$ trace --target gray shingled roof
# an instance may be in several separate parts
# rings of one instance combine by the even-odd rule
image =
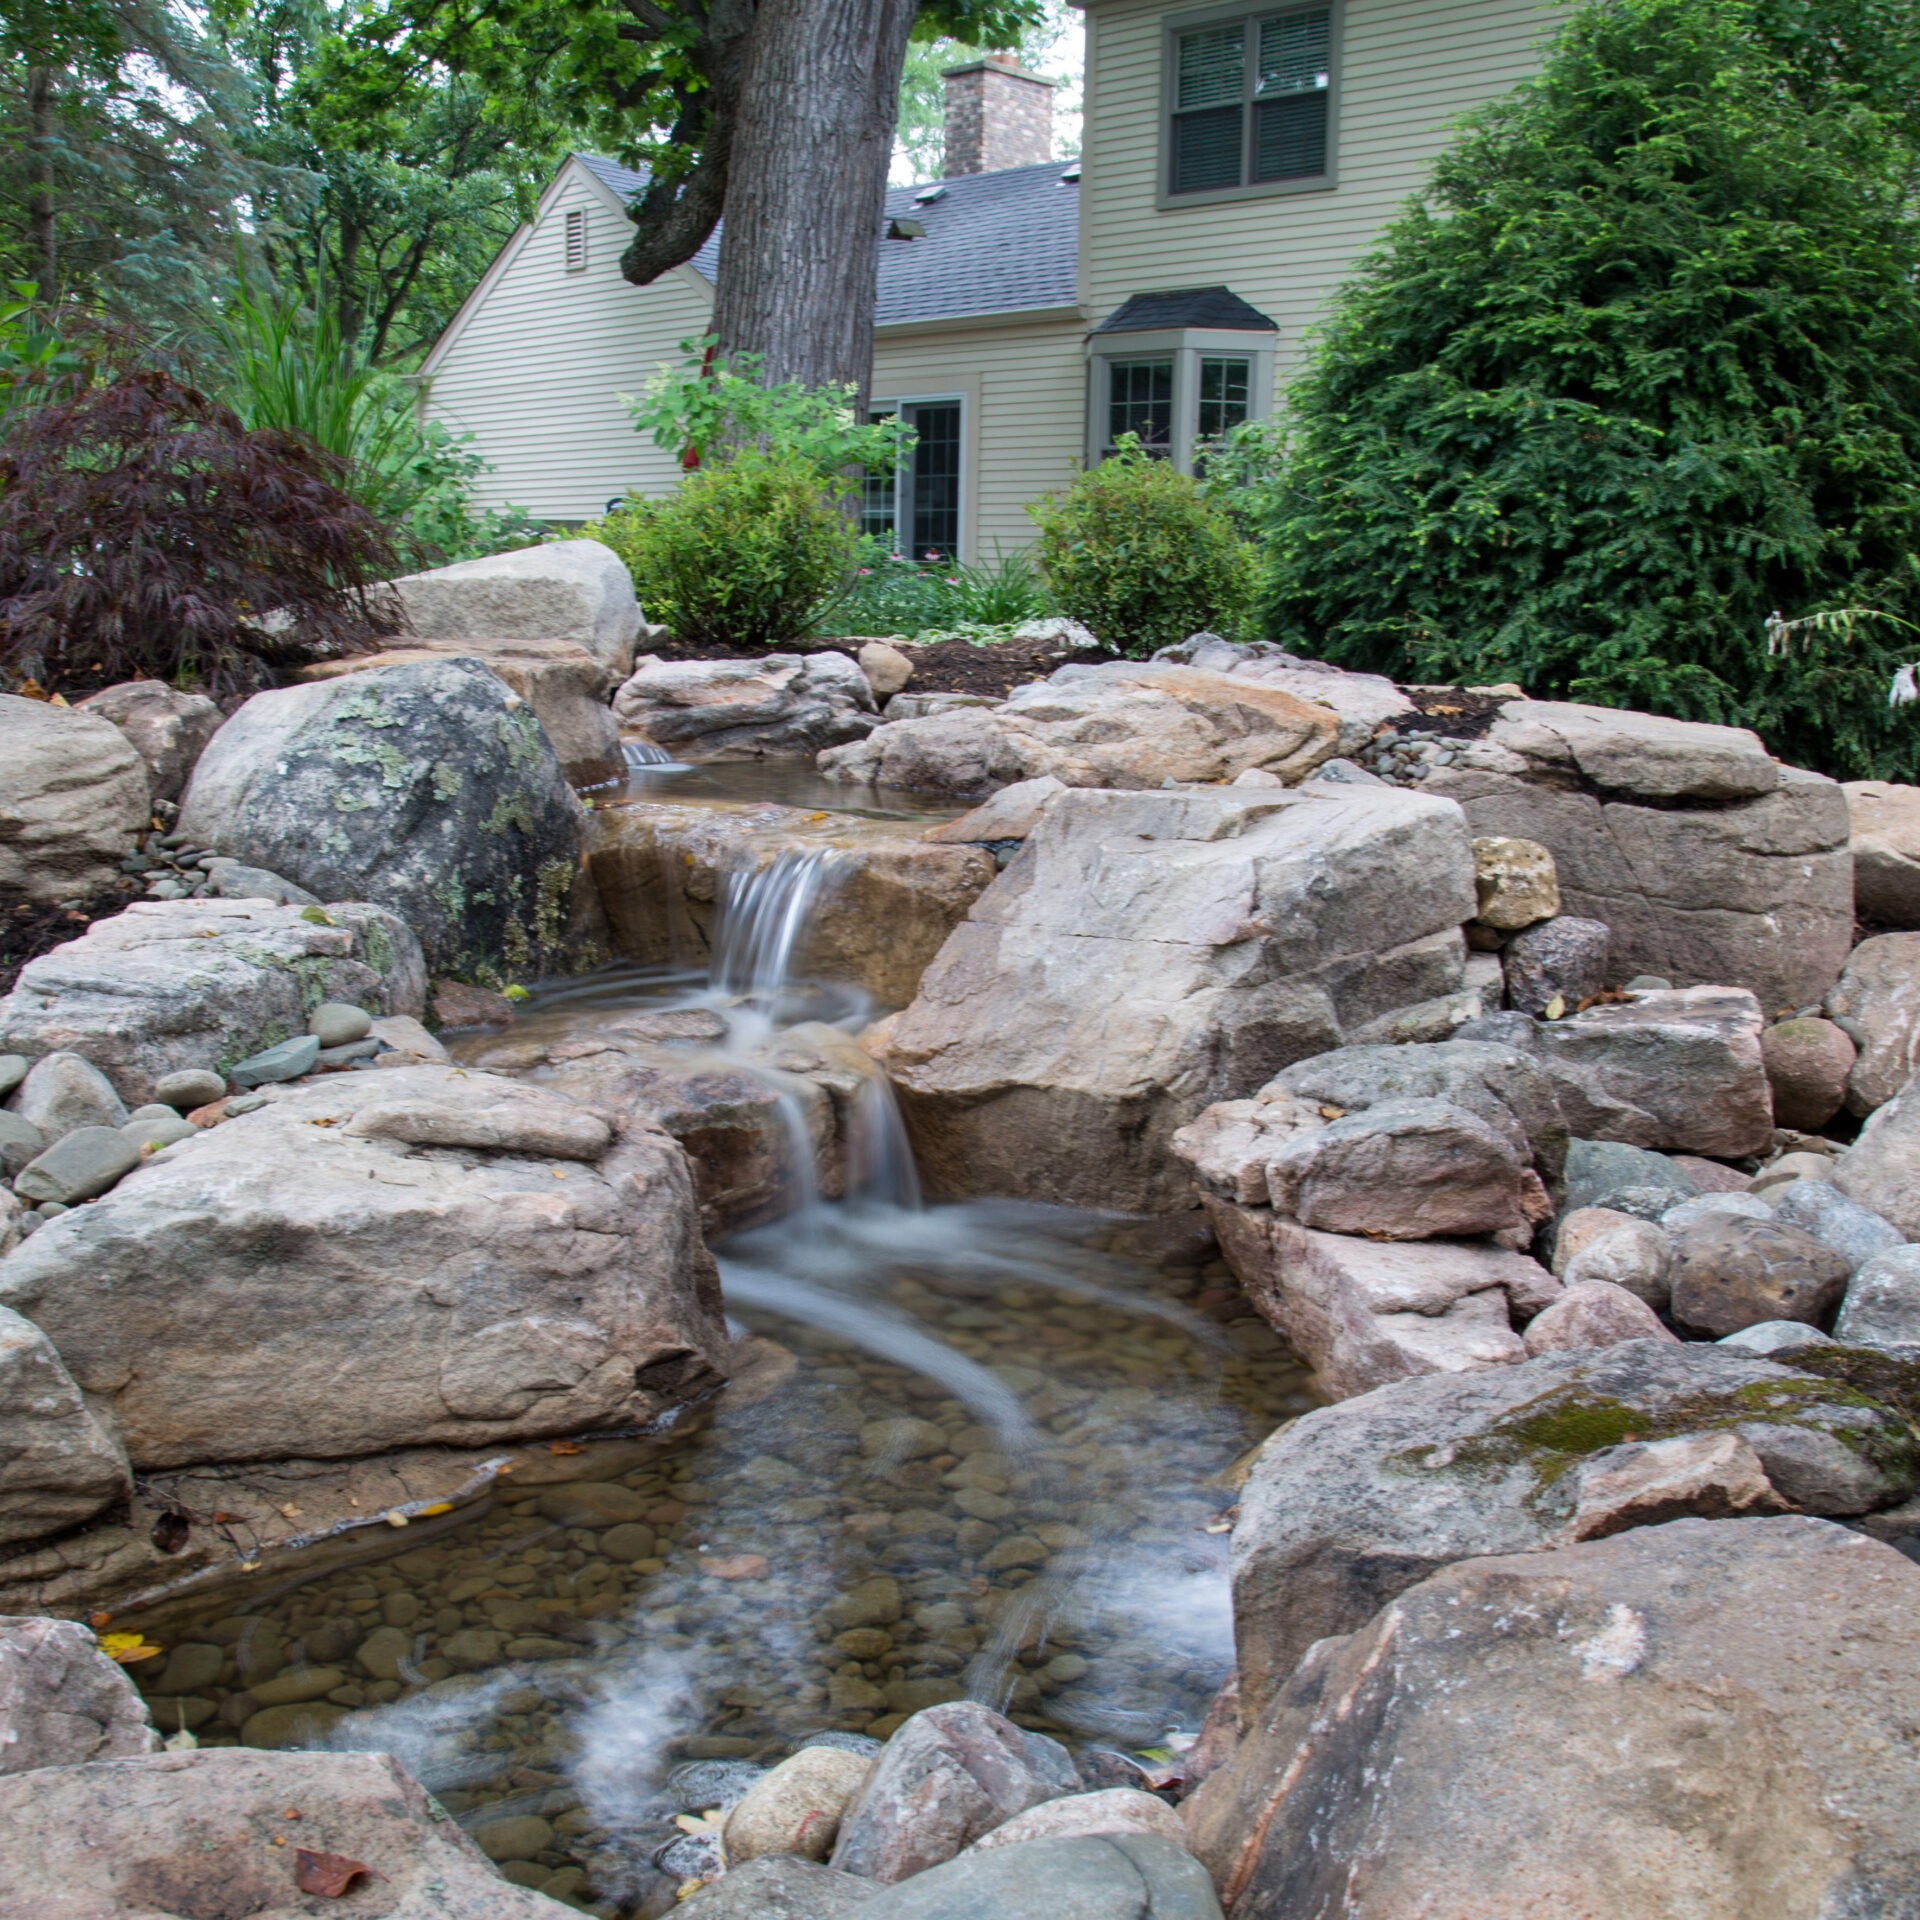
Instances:
[[[1276,323],[1225,286],[1135,294],[1093,331],[1100,334],[1168,329],[1203,329],[1237,331],[1278,331]]]
[[[960,177],[937,184],[945,190],[928,201],[929,186],[893,188],[886,195],[885,218],[916,221],[926,229],[923,239],[881,240],[876,325],[1073,306],[1077,300],[1078,164],[1054,161],[1042,165]],[[597,156],[581,153],[574,156],[609,189],[624,199],[645,187],[645,176]],[[715,277],[720,239],[717,231],[689,263],[710,281]]]

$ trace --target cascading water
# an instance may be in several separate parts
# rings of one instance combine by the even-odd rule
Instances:
[[[814,905],[834,874],[838,854],[832,848],[781,851],[772,861],[750,872],[728,876],[713,947],[712,984],[721,993],[742,995],[772,1014],[789,987],[792,967]]]
[[[668,753],[649,741],[630,737],[622,740],[622,755],[628,770],[659,770],[676,764]]]

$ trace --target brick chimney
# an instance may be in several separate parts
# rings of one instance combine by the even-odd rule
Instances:
[[[1053,94],[1056,83],[1023,70],[1011,55],[990,54],[980,60],[943,70],[945,120],[943,173],[948,178],[1048,162],[1052,157]]]

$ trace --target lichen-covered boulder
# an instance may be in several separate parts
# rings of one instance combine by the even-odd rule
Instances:
[[[383,908],[357,902],[320,907],[277,906],[255,898],[139,902],[23,967],[13,993],[0,1001],[0,1049],[35,1058],[70,1050],[106,1074],[120,1098],[134,1107],[155,1100],[160,1079],[188,1069],[225,1072],[245,1057],[305,1032],[309,1013],[324,1002],[349,1001],[377,1014],[419,1016],[427,981],[419,945],[405,921]]]
[[[133,850],[136,835],[148,824],[150,799],[147,766],[120,730],[104,717],[0,693],[0,902],[48,904],[97,892],[117,881],[119,861]]]
[[[714,1268],[701,1238],[692,1176],[680,1146],[644,1119],[609,1120],[546,1089],[447,1066],[414,1066],[265,1088],[265,1106],[162,1149],[106,1196],[47,1223],[0,1265],[0,1301],[35,1320],[83,1387],[114,1420],[136,1466],[348,1456],[410,1445],[484,1446],[506,1439],[646,1423],[725,1373],[727,1347]]]
[[[227,722],[202,756],[182,807],[180,827],[197,841],[276,873],[326,900],[367,900],[395,911],[413,927],[434,973],[484,981],[571,969],[600,950],[598,905],[581,868],[583,811],[531,706],[476,660],[432,658],[255,696]]]

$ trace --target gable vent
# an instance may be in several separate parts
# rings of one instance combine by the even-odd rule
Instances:
[[[565,270],[569,273],[584,272],[587,264],[587,243],[586,214],[584,209],[574,209],[567,212],[565,222]]]

